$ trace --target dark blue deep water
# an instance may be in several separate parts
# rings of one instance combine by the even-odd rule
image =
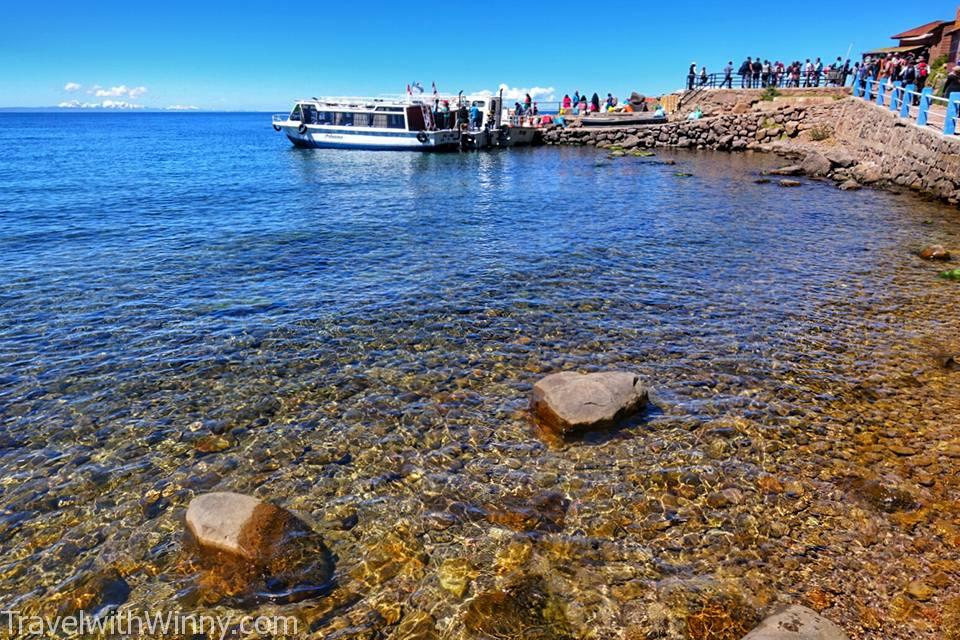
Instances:
[[[469,155],[297,150],[271,128],[267,114],[0,114],[0,605],[39,608],[111,571],[120,571],[140,607],[173,602],[184,592],[179,517],[192,496],[213,489],[249,492],[298,510],[317,521],[338,560],[338,580],[361,599],[344,598],[343,615],[382,592],[414,609],[437,605],[436,617],[460,615],[459,600],[436,587],[435,570],[448,555],[473,557],[478,568],[472,594],[488,589],[505,574],[491,564],[509,541],[485,520],[462,522],[448,504],[492,505],[559,491],[575,505],[551,534],[572,550],[561,554],[537,546],[521,573],[555,572],[545,588],[568,603],[571,630],[621,628],[639,610],[626,600],[585,617],[596,593],[618,580],[753,574],[757,593],[774,584],[781,593],[805,589],[808,572],[784,561],[789,538],[765,539],[763,497],[752,488],[760,471],[807,482],[807,493],[843,506],[847,484],[818,474],[824,459],[790,452],[815,440],[855,443],[848,429],[898,429],[908,398],[895,405],[861,404],[942,382],[926,358],[928,341],[958,333],[956,314],[940,313],[958,290],[913,253],[932,241],[960,248],[957,211],[913,197],[868,190],[847,194],[822,181],[791,190],[752,183],[758,172],[779,162],[770,156],[662,152],[656,157],[611,159],[596,149],[538,147]],[[559,443],[531,427],[524,412],[531,383],[549,371],[630,368],[651,382],[657,407],[642,424],[608,436]],[[404,540],[424,566],[358,579],[389,536]],[[787,506],[776,511],[808,545],[845,550],[847,525],[837,522],[835,541],[815,540],[806,515]],[[698,547],[688,542],[711,531],[734,531],[751,508],[763,527],[735,550],[717,535]],[[842,592],[861,578],[857,567],[837,564],[825,569]],[[702,488],[674,495],[684,472],[700,479]],[[722,508],[708,494],[734,488],[740,497]],[[908,475],[893,458],[871,469]],[[776,448],[757,447],[761,433],[779,442]],[[614,579],[597,567],[620,567]],[[655,506],[643,498],[671,494]],[[836,614],[853,621],[853,608]]]

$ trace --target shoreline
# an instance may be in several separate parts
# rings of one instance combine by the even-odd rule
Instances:
[[[800,162],[799,169],[790,166],[790,174],[833,180],[841,188],[852,190],[866,186],[887,189],[907,188],[955,206],[960,205],[960,138],[950,138],[929,128],[923,128],[901,119],[887,109],[850,96],[844,98],[835,90],[815,92],[807,90],[765,101],[760,90],[716,90],[682,104],[677,113],[682,116],[698,106],[704,109],[704,117],[698,120],[680,120],[657,126],[589,129],[574,125],[565,129],[555,126],[545,130],[542,135],[544,144],[590,146],[624,152],[660,148],[772,153]]]

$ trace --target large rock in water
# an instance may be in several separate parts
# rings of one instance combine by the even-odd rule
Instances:
[[[289,514],[280,508],[252,497],[235,493],[219,492],[198,496],[189,503],[186,515],[186,525],[200,546],[215,549],[253,560],[263,556],[271,539],[280,535],[290,519]]]
[[[768,617],[756,628],[745,636],[742,640],[849,640],[845,633],[838,626],[807,607],[792,605],[776,611]]]
[[[332,587],[333,569],[332,557],[322,540],[308,525],[288,511],[252,497],[235,493],[221,492],[201,495],[193,499],[186,510],[186,525],[196,546],[196,567],[200,571],[198,589],[203,600],[211,603],[226,599],[246,605],[266,601],[285,602],[294,601],[326,593]]]
[[[535,415],[542,424],[563,433],[609,427],[642,410],[648,403],[648,390],[641,384],[638,376],[628,372],[606,372],[587,374],[564,372],[545,377],[534,385],[531,406]]]
[[[830,173],[832,166],[831,161],[821,154],[816,152],[808,154],[804,159],[801,165],[804,173],[809,176],[819,177],[826,176]]]

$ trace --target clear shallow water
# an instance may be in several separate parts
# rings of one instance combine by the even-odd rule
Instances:
[[[932,241],[960,249],[957,211],[904,195],[840,192],[824,182],[789,190],[751,183],[753,174],[778,162],[768,157],[698,154],[610,160],[594,149],[519,149],[501,153],[428,155],[294,150],[261,115],[9,114],[0,116],[0,488],[0,604],[45,612],[75,601],[99,576],[119,574],[131,589],[125,607],[214,607],[184,595],[195,576],[180,539],[182,510],[195,493],[215,489],[252,493],[305,514],[337,556],[338,589],[314,602],[263,607],[297,614],[323,638],[342,628],[409,638],[415,622],[445,637],[732,637],[776,600],[814,605],[858,637],[934,637],[960,613],[956,461],[958,374],[938,368],[933,354],[960,335],[954,306],[959,289],[911,253]],[[537,377],[560,369],[630,368],[651,382],[657,407],[645,421],[612,435],[562,443],[532,428],[526,416],[527,393]],[[918,508],[890,510],[875,488],[908,492]],[[936,595],[921,602],[903,592],[912,579],[932,584]],[[450,570],[471,579],[462,597],[439,584]],[[565,506],[531,517],[557,494]]]

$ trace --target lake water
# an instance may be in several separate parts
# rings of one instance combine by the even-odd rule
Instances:
[[[183,511],[193,495],[226,489],[256,495],[303,514],[336,556],[336,588],[304,602],[258,604],[255,612],[293,614],[319,637],[734,638],[778,602],[806,603],[862,638],[935,638],[960,624],[960,375],[937,362],[960,337],[957,284],[936,277],[946,267],[921,261],[914,252],[933,242],[960,250],[958,211],[905,194],[839,191],[826,181],[792,189],[752,183],[758,172],[779,163],[771,156],[694,153],[611,159],[596,149],[536,148],[477,154],[419,154],[296,150],[259,114],[0,114],[0,606],[38,614],[120,606],[222,612],[235,606],[206,591],[182,541]],[[531,384],[552,371],[636,370],[652,387],[653,411],[618,432],[563,441],[535,429],[526,412]],[[933,593],[908,592],[917,580]]]

